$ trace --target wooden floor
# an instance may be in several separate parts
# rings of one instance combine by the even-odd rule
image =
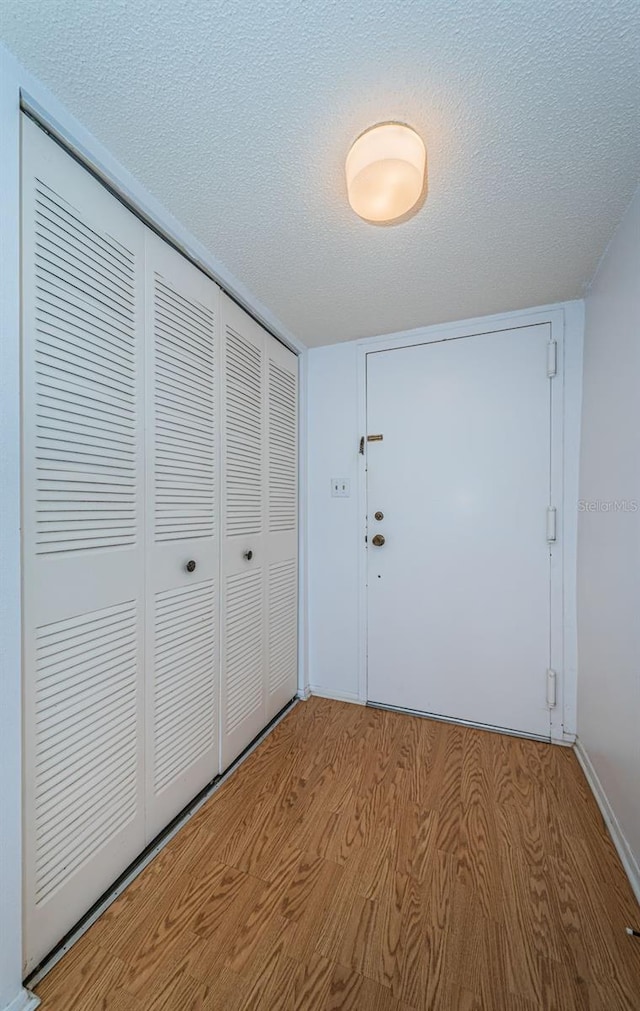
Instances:
[[[44,1011],[165,1011],[322,1009],[482,1011],[638,1011],[640,1007],[640,941],[625,934],[625,926],[640,922],[640,912],[572,750],[397,714],[314,698],[298,705],[38,986]]]

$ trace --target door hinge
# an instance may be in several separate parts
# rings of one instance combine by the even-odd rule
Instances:
[[[555,670],[549,668],[547,671],[547,705],[550,709],[556,707],[556,688],[557,676]]]
[[[365,438],[363,435],[360,439],[359,446],[359,454],[364,455],[365,449],[364,450],[365,444]]]
[[[547,343],[547,376],[551,378],[557,375],[557,341],[552,340]]]
[[[548,543],[555,543],[557,538],[557,511],[555,507],[549,507],[547,510],[547,539]]]

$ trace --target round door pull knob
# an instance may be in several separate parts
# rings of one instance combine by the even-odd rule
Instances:
[[[243,553],[243,557],[250,562],[253,557],[253,552],[252,550],[248,550]]]
[[[380,521],[384,519],[384,513],[380,511],[376,511],[374,515],[375,519],[378,521]]]
[[[372,539],[372,544],[377,547],[382,547],[385,543],[385,537],[381,534],[376,534]]]
[[[196,561],[194,560],[189,560],[186,564],[185,568],[187,572],[191,573],[195,571],[196,567]]]

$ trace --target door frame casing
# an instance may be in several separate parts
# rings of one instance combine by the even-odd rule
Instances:
[[[437,325],[400,333],[365,339],[357,342],[357,410],[360,435],[366,435],[367,413],[366,363],[368,353],[391,350],[543,324],[549,324],[551,339],[557,342],[557,374],[551,381],[551,502],[557,508],[557,540],[551,552],[550,581],[550,664],[557,674],[557,705],[551,712],[551,741],[562,744],[573,744],[576,734],[577,660],[576,614],[576,572],[578,465],[581,395],[583,303],[570,302],[562,304]],[[363,455],[359,456],[357,495],[359,523],[358,578],[358,702],[367,703],[367,501],[366,440]],[[545,690],[545,671],[540,671],[541,692]]]

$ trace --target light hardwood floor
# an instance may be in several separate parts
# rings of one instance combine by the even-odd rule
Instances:
[[[625,926],[640,922],[640,912],[575,756],[567,749],[392,713],[314,698],[300,703],[37,987],[45,1011],[199,1011],[360,1009],[364,1011],[574,1011],[638,1011],[640,1007],[640,941],[625,934]]]

